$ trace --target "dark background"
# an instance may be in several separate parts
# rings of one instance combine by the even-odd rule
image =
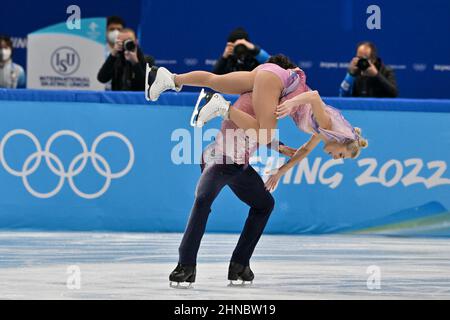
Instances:
[[[345,74],[345,66],[338,68],[324,68],[321,62],[348,63],[354,55],[356,43],[363,40],[373,40],[378,46],[380,55],[387,64],[399,67],[396,71],[401,97],[422,98],[450,98],[450,71],[434,71],[434,65],[450,65],[450,1],[445,0],[411,1],[386,0],[372,1],[361,0],[271,1],[211,1],[201,0],[193,1],[133,0],[129,1],[105,0],[91,1],[84,0],[72,1],[38,1],[23,0],[2,2],[0,14],[0,32],[22,39],[29,33],[46,26],[64,21],[67,17],[66,8],[73,3],[81,7],[83,17],[121,15],[131,27],[138,30],[141,43],[147,53],[153,55],[161,65],[165,63],[176,73],[195,69],[212,70],[211,60],[217,59],[223,51],[228,33],[237,26],[243,26],[248,30],[252,41],[260,45],[271,54],[284,53],[302,66],[308,74],[310,86],[320,91],[323,95],[336,96],[341,82]],[[367,7],[373,4],[381,7],[382,30],[367,30]],[[26,48],[18,48],[15,53],[15,60],[23,66],[26,61]]]

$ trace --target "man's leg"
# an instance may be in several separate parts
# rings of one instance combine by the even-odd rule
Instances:
[[[199,249],[201,240],[205,231],[208,218],[211,211],[211,205],[221,190],[229,181],[233,176],[241,171],[236,165],[230,164],[214,164],[205,167],[197,185],[194,204],[188,222],[179,250],[179,263],[186,265],[196,265],[197,254]]]
[[[250,206],[249,214],[237,245],[232,256],[231,261],[236,262],[245,266],[249,266],[249,262],[255,248],[263,232],[274,206],[274,199],[270,193],[265,188],[264,183],[258,173],[249,165],[248,165],[245,171],[233,178],[228,184],[234,193],[244,202]]]

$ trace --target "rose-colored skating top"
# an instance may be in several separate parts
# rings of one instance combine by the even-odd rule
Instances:
[[[215,162],[219,159],[223,161],[224,156],[231,161],[238,164],[244,164],[248,163],[251,155],[255,152],[258,147],[257,142],[246,136],[243,130],[238,128],[231,120],[226,120],[222,122],[221,129],[214,142],[205,149],[204,156],[204,162]],[[340,111],[330,106],[325,105],[325,109],[330,116],[332,124],[331,130],[321,129],[312,113],[312,108],[310,104],[304,104],[298,106],[291,111],[291,116],[299,129],[307,133],[314,134],[322,133],[327,140],[334,140],[341,143],[351,140],[357,140],[357,135],[350,123],[344,118]],[[306,76],[302,69],[286,70],[275,64],[267,63],[257,67],[257,70],[262,70],[274,73],[279,77],[283,84],[284,88],[280,98],[280,103],[292,98],[302,93],[310,90],[306,83]],[[252,92],[248,92],[240,95],[233,107],[245,112],[255,118],[252,102]]]

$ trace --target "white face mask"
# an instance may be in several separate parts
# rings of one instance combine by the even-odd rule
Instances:
[[[12,52],[10,48],[2,48],[4,49],[0,49],[0,61],[5,62],[9,60]]]
[[[107,38],[108,42],[112,45],[114,44],[120,32],[119,30],[113,30],[108,33]]]

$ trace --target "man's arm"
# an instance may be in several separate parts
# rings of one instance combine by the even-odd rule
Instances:
[[[155,64],[155,58],[153,56],[149,55],[144,55],[143,53],[143,59],[145,62],[145,64],[149,64],[150,67],[155,66],[156,62]]]
[[[387,97],[397,97],[398,95],[398,91],[397,84],[394,72],[393,70],[386,68],[381,72],[378,72],[377,76],[375,78],[377,79],[380,86],[383,91],[384,95]]]
[[[349,73],[347,73],[344,79],[341,84],[339,91],[339,96],[342,97],[348,97],[352,96],[353,91],[354,79],[355,81],[354,76],[353,76]]]
[[[145,62],[143,63],[140,62],[135,64],[132,67],[134,74],[135,75],[133,81],[133,89],[137,91],[144,90],[145,90]]]
[[[353,95],[353,89],[355,78],[356,75],[360,73],[359,69],[357,65],[360,58],[356,57],[355,57],[350,61],[346,76],[341,84],[339,91],[339,96],[342,97],[348,97]]]
[[[213,73],[218,75],[222,75],[228,73],[227,66],[228,62],[228,58],[225,58],[221,56],[217,61],[212,72]]]
[[[106,83],[112,79],[113,75],[114,64],[117,58],[111,55],[109,55],[107,59],[102,66],[98,73],[97,77],[98,81],[102,83]]]
[[[257,45],[255,45],[253,52],[255,59],[261,64],[265,63],[270,57],[270,55],[263,49]]]

